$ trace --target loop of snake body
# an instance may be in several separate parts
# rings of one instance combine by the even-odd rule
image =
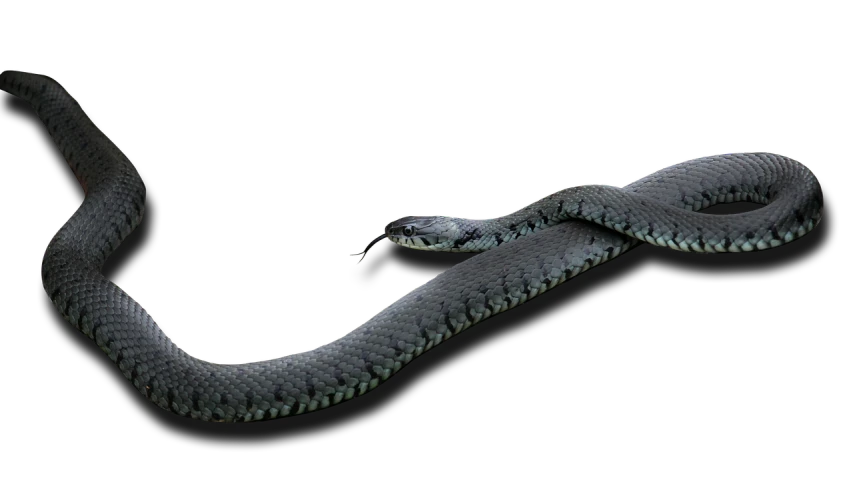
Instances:
[[[821,220],[822,196],[818,180],[804,165],[783,156],[766,153],[728,154],[697,159],[660,170],[625,187],[589,186],[564,189],[506,217],[489,220],[470,220],[448,217],[407,217],[387,225],[384,236],[403,246],[427,250],[486,251],[457,265],[402,298],[347,335],[315,350],[266,361],[235,365],[214,364],[190,356],[173,343],[139,304],[99,272],[107,258],[140,222],[144,210],[145,186],[130,161],[92,122],[64,88],[47,76],[10,71],[0,74],[0,88],[31,103],[85,191],[85,201],[49,243],[42,265],[43,287],[65,319],[96,343],[141,393],[159,407],[182,416],[217,422],[245,422],[287,417],[330,407],[371,391],[423,353],[489,317],[518,306],[594,266],[619,256],[641,242],[688,252],[738,252],[772,248],[802,237]],[[739,201],[759,202],[766,206],[746,213],[707,216],[696,211],[714,204]],[[526,398],[537,398],[550,387],[508,377],[506,388],[523,383]],[[554,368],[534,356],[522,360],[538,368]]]

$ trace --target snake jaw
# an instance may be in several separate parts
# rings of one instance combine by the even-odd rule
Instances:
[[[395,243],[405,247],[419,250],[442,251],[450,251],[455,243],[459,230],[454,218],[437,216],[411,216],[402,218],[390,223],[386,227],[386,236]]]
[[[362,252],[351,254],[353,256],[362,255],[359,263],[364,259],[368,250],[382,239],[387,238],[399,245],[414,249],[448,251],[454,242],[454,238],[450,236],[449,232],[457,230],[454,223],[445,217],[409,217],[402,218],[387,225],[384,233],[370,242]]]

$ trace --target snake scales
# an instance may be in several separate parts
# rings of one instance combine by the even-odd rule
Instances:
[[[584,186],[558,192],[506,217],[483,221],[443,217],[406,217],[388,225],[384,236],[413,248],[484,252],[459,264],[405,296],[347,335],[314,350],[267,361],[236,365],[218,365],[192,357],[173,344],[141,306],[99,272],[107,258],[140,222],[144,211],[145,188],[133,165],[85,114],[76,101],[55,80],[39,75],[10,71],[0,74],[0,88],[31,103],[87,194],[83,203],[50,242],[43,260],[42,275],[45,290],[65,318],[100,347],[141,393],[157,406],[183,416],[210,421],[243,422],[291,416],[335,405],[370,391],[421,354],[480,321],[518,305],[599,264],[620,255],[641,242],[687,251],[730,252],[768,249],[792,241],[814,228],[821,219],[822,195],[818,181],[807,168],[792,159],[768,153],[722,155],[698,159],[666,168],[624,187]],[[704,215],[695,211],[721,202],[751,201],[767,205],[751,212],[728,215]],[[548,388],[525,383],[525,389]]]

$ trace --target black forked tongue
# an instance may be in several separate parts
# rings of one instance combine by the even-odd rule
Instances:
[[[358,261],[354,263],[359,266],[364,261],[364,257],[366,257],[368,252],[378,245],[381,241],[385,239],[385,233],[380,233],[377,237],[370,241],[364,249],[360,252],[351,254],[352,257],[358,257]]]

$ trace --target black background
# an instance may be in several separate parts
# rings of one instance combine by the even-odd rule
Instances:
[[[317,413],[257,424],[213,425],[181,418],[160,410],[138,393],[97,347],[59,317],[40,287],[38,255],[53,226],[40,224],[2,226],[14,233],[7,278],[15,278],[6,301],[26,305],[26,322],[4,322],[16,360],[7,381],[32,422],[67,428],[156,427],[184,432],[284,430],[331,441],[330,433],[353,439],[371,433],[401,439],[433,429],[519,435],[567,435],[587,445],[644,439],[650,432],[674,440],[735,431],[733,442],[798,438],[835,419],[828,405],[834,401],[841,352],[838,343],[849,287],[844,233],[849,215],[849,189],[822,179],[826,208],[820,227],[805,237],[780,248],[746,254],[694,255],[641,245],[515,310],[497,316],[425,354],[379,388],[364,397]],[[364,244],[379,225],[399,214],[402,207],[457,206],[459,214],[494,214],[496,207],[512,207],[557,183],[583,183],[583,175],[606,175],[613,182],[685,151],[726,151],[726,144],[608,145],[539,145],[527,138],[528,145],[336,146],[131,144],[130,149],[149,190],[144,220],[104,267],[104,274],[119,285],[134,288],[160,315],[162,327],[214,358],[254,358],[256,351],[285,351],[351,324],[412,281],[432,278],[468,255],[420,253],[383,243],[357,268],[343,252]],[[3,215],[56,217],[83,201],[83,191],[29,105],[6,94],[0,95],[0,116],[7,127]],[[211,78],[201,89],[176,76],[145,78],[108,71],[66,71],[66,87],[83,87],[84,95],[213,94],[276,94],[273,89]],[[797,151],[820,167],[844,167],[845,147],[816,144],[776,144],[778,151]]]

